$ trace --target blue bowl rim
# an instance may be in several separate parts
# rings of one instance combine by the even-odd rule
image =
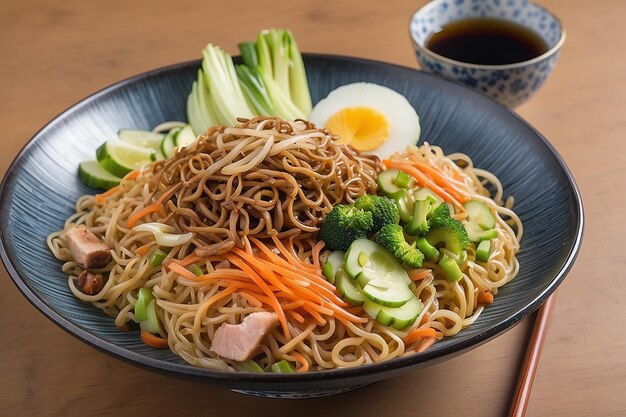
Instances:
[[[421,7],[412,14],[409,23],[409,33],[414,47],[426,55],[430,56],[433,60],[445,62],[446,64],[464,68],[485,70],[489,71],[504,70],[524,67],[533,65],[546,59],[558,53],[566,40],[566,31],[561,21],[557,16],[542,5],[532,2],[529,3],[541,9],[555,19],[558,24],[561,34],[558,42],[551,48],[543,54],[529,60],[509,64],[497,65],[473,64],[455,60],[433,52],[424,45],[417,41],[411,28],[411,24],[418,13],[424,12],[436,6],[438,1],[434,0]]]
[[[560,284],[571,269],[580,250],[584,227],[584,211],[581,195],[572,174],[560,155],[545,137],[513,111],[478,93],[470,88],[416,69],[400,65],[362,58],[331,54],[302,53],[305,59],[328,59],[350,63],[374,65],[383,68],[393,68],[419,72],[440,82],[453,84],[457,88],[465,88],[477,99],[490,101],[500,106],[525,125],[539,138],[554,156],[568,181],[575,199],[576,219],[575,239],[566,258],[550,284],[530,303],[503,321],[472,337],[438,350],[427,350],[418,354],[401,357],[375,364],[362,365],[357,367],[300,373],[286,374],[235,372],[214,371],[186,364],[172,363],[143,355],[99,338],[68,320],[58,313],[40,297],[20,276],[7,252],[7,247],[13,247],[12,243],[7,241],[3,231],[7,225],[9,216],[9,198],[3,198],[10,187],[16,168],[39,137],[63,121],[64,117],[117,89],[146,78],[165,75],[178,69],[193,66],[199,67],[201,60],[193,60],[165,66],[135,75],[112,84],[80,100],[51,120],[26,143],[11,163],[0,185],[0,256],[11,280],[30,303],[60,328],[85,343],[103,352],[143,368],[176,376],[202,380],[207,382],[220,383],[235,387],[239,385],[304,383],[318,381],[343,380],[390,372],[445,358],[456,353],[470,350],[507,331],[538,309]]]

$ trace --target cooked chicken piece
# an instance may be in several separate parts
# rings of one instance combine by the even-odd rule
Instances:
[[[244,318],[243,323],[236,325],[225,323],[220,326],[215,333],[211,348],[212,351],[224,358],[239,361],[245,361],[251,359],[257,352],[262,339],[278,324],[278,317],[276,313],[264,312],[255,312]]]
[[[105,267],[112,259],[109,248],[84,226],[76,226],[68,231],[66,235],[68,240],[69,247],[73,260],[87,269],[95,269]]]
[[[89,295],[93,295],[97,294],[101,291],[104,286],[104,279],[103,275],[99,273],[95,273],[85,270],[79,275],[78,285],[79,289],[85,294]]]

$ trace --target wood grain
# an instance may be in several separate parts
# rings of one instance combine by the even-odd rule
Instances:
[[[407,27],[412,12],[425,2],[393,0],[378,2],[320,0],[293,2],[243,0],[213,4],[198,0],[181,2],[67,1],[21,0],[0,5],[0,123],[4,132],[0,145],[0,175],[4,174],[16,153],[41,126],[79,99],[115,81],[158,66],[196,58],[204,44],[211,41],[234,53],[238,41],[252,38],[262,27],[291,27],[303,51],[348,54],[416,67]],[[623,323],[626,259],[624,255],[626,170],[623,160],[626,155],[626,62],[624,52],[626,5],[625,1],[542,0],[564,23],[569,35],[557,68],[539,93],[517,111],[551,140],[572,169],[582,191],[588,221],[583,249],[571,274],[561,287],[530,400],[527,416],[626,415],[626,336]],[[202,414],[215,416],[256,415],[372,415],[503,416],[508,409],[529,330],[527,321],[501,337],[465,355],[412,374],[334,398],[294,401],[264,400],[241,396],[214,386],[162,377],[113,359],[75,340],[54,326],[24,300],[1,269],[0,274],[0,326],[3,342],[0,348],[0,415],[105,415],[125,411],[137,416]]]

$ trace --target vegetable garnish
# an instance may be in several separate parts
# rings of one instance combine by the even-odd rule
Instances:
[[[436,338],[440,338],[444,336],[439,332],[433,328],[427,327],[420,327],[410,332],[405,336],[404,341],[407,344],[415,343],[418,339],[431,337]]]
[[[141,340],[147,345],[155,348],[164,350],[169,348],[167,339],[162,338],[154,335],[146,331],[141,330]]]
[[[468,200],[467,196],[461,193],[450,185],[450,187],[445,189],[441,187],[431,178],[421,171],[415,166],[408,162],[403,162],[396,160],[384,160],[385,167],[396,169],[404,172],[413,177],[416,181],[418,185],[430,188],[445,201],[452,203],[456,206],[464,210],[462,203]],[[449,192],[451,188],[453,192]]]

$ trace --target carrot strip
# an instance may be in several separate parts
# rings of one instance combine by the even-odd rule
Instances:
[[[428,323],[430,319],[430,315],[429,313],[425,313],[421,320],[420,324],[423,324],[421,325]]]
[[[293,310],[289,310],[285,312],[287,314],[300,323],[304,323],[305,321],[304,317],[295,311]]]
[[[163,338],[155,336],[154,335],[143,330],[141,330],[141,338],[142,342],[149,346],[159,349],[168,349],[168,341]]]
[[[414,330],[407,334],[407,335],[404,339],[405,344],[410,344],[416,341],[421,338],[432,337],[436,337],[438,332],[433,328],[427,327],[423,327]]]
[[[231,251],[239,256],[260,273],[275,286],[288,293],[292,293],[276,276],[261,260],[250,255],[246,252],[239,249],[235,247]]]
[[[430,188],[443,199],[454,204],[459,207],[462,207],[461,203],[445,190],[436,184],[433,180],[428,177],[418,169],[410,164],[392,160],[385,160],[384,162],[387,168],[392,168],[400,170],[412,176],[420,186],[425,186]]]
[[[138,170],[134,170],[130,172],[125,176],[122,178],[125,180],[134,180],[138,177],[140,172]]]
[[[155,202],[155,204],[159,204],[160,205],[164,203],[166,199],[167,199],[173,195],[178,189],[179,188],[177,185],[176,187],[172,187],[162,194]]]
[[[132,228],[136,222],[142,218],[147,215],[161,210],[162,205],[158,204],[153,204],[142,209],[131,215],[128,220],[127,227]]]
[[[301,367],[296,369],[297,372],[304,372],[308,371],[310,366],[308,362],[304,356],[297,352],[291,352],[291,356],[295,358],[297,362],[301,364]]]
[[[279,250],[285,257],[288,261],[293,262],[294,265],[298,265],[311,270],[317,271],[314,265],[308,264],[304,262],[298,258],[286,248],[283,244],[275,235],[271,234],[271,237],[274,243]]]
[[[446,190],[458,200],[463,203],[467,201],[467,197],[462,190],[460,190],[446,176],[442,174],[434,168],[422,163],[418,162],[413,162],[413,165],[423,172],[424,172],[431,176],[436,183]]]
[[[302,300],[297,300],[295,301],[294,301],[282,304],[282,307],[284,311],[296,309],[304,305],[306,301]]]
[[[245,291],[241,291],[240,290],[239,295],[247,301],[250,306],[255,307],[262,307],[262,302],[257,298],[251,294]]]
[[[189,279],[193,281],[199,281],[199,277],[184,267],[176,263],[168,263],[167,268],[181,276],[185,278]]]
[[[490,292],[485,292],[483,293],[479,293],[478,296],[477,303],[480,304],[492,304],[494,300],[494,295]]]
[[[427,277],[433,272],[429,269],[415,269],[408,273],[410,280],[412,281],[416,281],[421,280]]]
[[[311,307],[315,304],[304,304],[302,308],[311,316],[316,323],[322,326],[326,324],[327,321],[313,308]]]
[[[153,242],[149,242],[149,243],[142,245],[135,249],[135,254],[140,255],[146,255]]]
[[[272,302],[270,305],[278,315],[285,337],[289,337],[289,332],[285,315],[275,295],[264,280],[251,268],[242,260],[236,256],[228,254],[226,257],[230,262],[234,264],[242,270],[250,275],[250,277],[268,296]]]
[[[121,186],[117,185],[108,190],[103,193],[102,193],[95,195],[96,202],[100,203],[104,202],[106,198],[119,191],[120,187]]]

